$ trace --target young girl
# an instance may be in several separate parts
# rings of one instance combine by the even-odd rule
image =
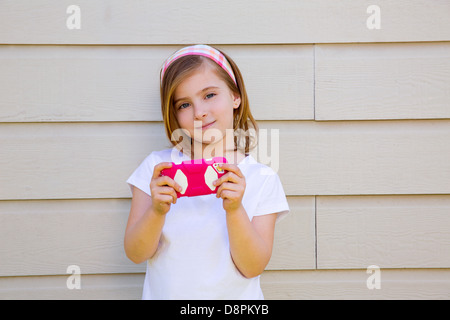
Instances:
[[[172,142],[173,148],[151,153],[134,172],[127,181],[132,190],[132,202],[124,242],[125,251],[130,260],[136,263],[148,261],[142,299],[263,299],[259,277],[269,262],[273,245],[275,222],[282,215],[288,213],[289,209],[284,191],[277,174],[267,166],[260,164],[248,153],[252,147],[248,131],[252,129],[255,133],[258,127],[251,114],[243,79],[237,65],[221,51],[206,45],[196,45],[181,49],[168,58],[161,69],[161,106],[167,136]],[[170,167],[172,162],[211,157],[211,155],[226,157],[227,163],[221,166],[227,173],[213,183],[218,189],[216,194],[177,198],[177,191],[181,191],[181,186],[169,177],[160,175],[162,170]],[[174,139],[174,132],[183,133]]]

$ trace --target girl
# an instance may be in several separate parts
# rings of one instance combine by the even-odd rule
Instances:
[[[181,49],[168,58],[161,69],[161,106],[167,136],[172,142],[173,148],[151,153],[134,172],[127,181],[132,190],[132,202],[125,234],[124,245],[127,256],[135,263],[148,261],[142,299],[263,299],[259,278],[269,261],[273,245],[275,222],[282,215],[288,213],[289,209],[284,191],[277,174],[267,166],[260,164],[250,155],[252,137],[247,134],[252,129],[256,133],[257,125],[251,114],[243,79],[237,65],[221,51],[206,45],[196,45]],[[181,191],[181,187],[174,180],[160,174],[162,169],[171,167],[171,162],[196,159],[224,155],[228,163],[221,166],[227,173],[213,183],[218,189],[216,195],[177,198],[176,191]]]

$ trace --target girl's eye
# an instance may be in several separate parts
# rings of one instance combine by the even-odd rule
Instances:
[[[205,98],[208,99],[209,99],[215,96],[217,94],[213,93],[210,93],[206,95]]]
[[[185,103],[181,104],[178,108],[179,109],[183,109],[188,107],[189,105],[189,103]]]

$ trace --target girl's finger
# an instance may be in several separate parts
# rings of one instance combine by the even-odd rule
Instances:
[[[219,186],[225,182],[229,182],[238,184],[240,181],[239,177],[233,173],[229,172],[220,178],[214,181],[212,185]]]
[[[225,164],[221,164],[217,167],[226,171],[232,172],[238,176],[240,178],[244,178],[244,176],[241,171],[237,165],[228,163],[223,163]]]
[[[226,194],[234,194],[240,192],[240,188],[239,185],[233,183],[225,182],[218,188],[216,195],[217,198],[223,198],[223,195]]]
[[[161,173],[162,170],[168,168],[172,167],[172,163],[170,162],[164,162],[157,164],[154,168],[152,179],[155,179],[159,177]]]
[[[170,199],[166,197],[169,196],[171,197],[170,200],[166,200],[166,202],[168,201],[175,204],[177,199],[177,195],[175,191],[172,187],[159,187],[156,191],[159,195],[160,196],[165,198],[163,199]]]
[[[177,191],[179,192],[182,190],[181,186],[168,176],[160,176],[162,177],[158,177],[155,181],[157,186],[167,186],[171,187]]]

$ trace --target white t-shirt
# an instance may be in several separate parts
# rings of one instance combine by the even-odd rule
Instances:
[[[180,197],[175,204],[171,204],[170,210],[167,214],[158,249],[154,256],[147,261],[147,267],[143,290],[143,299],[263,299],[259,277],[248,279],[241,275],[231,259],[226,221],[226,213],[222,206],[223,200],[213,194],[195,197]],[[278,213],[277,221],[290,211],[283,188],[278,176],[271,168],[259,163],[252,156],[248,156],[237,165],[246,179],[246,187],[242,202],[250,220],[255,216]],[[161,162],[178,162],[190,159],[174,148],[151,153],[128,179],[127,183],[134,186],[151,195],[149,186],[155,165]]]

